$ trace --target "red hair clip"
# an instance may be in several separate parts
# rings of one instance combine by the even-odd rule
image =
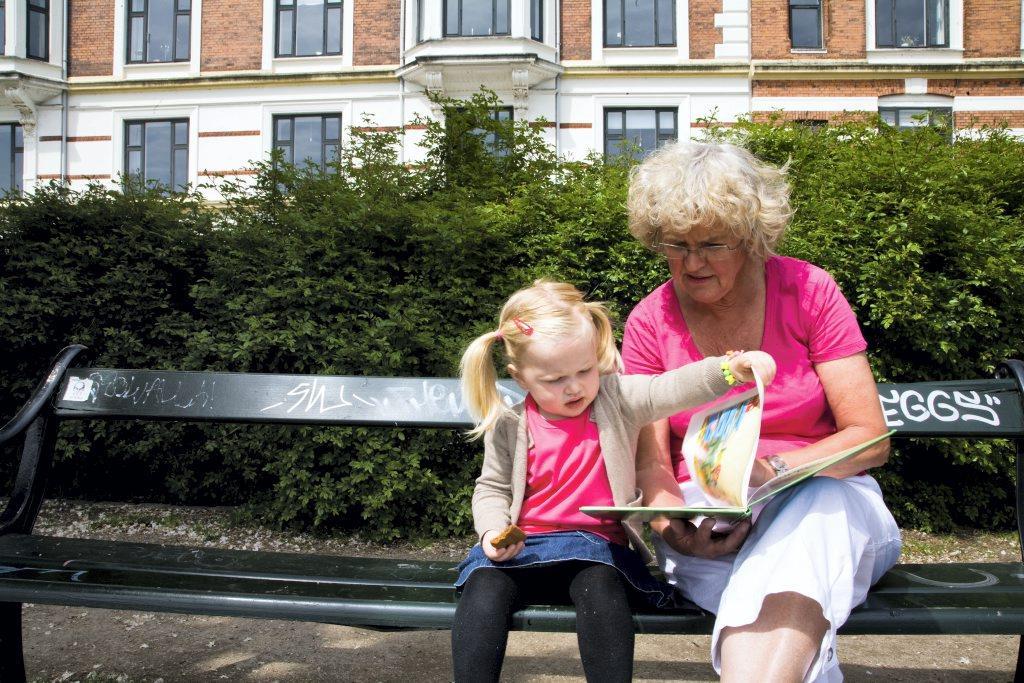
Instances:
[[[511,320],[516,326],[523,334],[527,336],[531,336],[534,331],[532,327],[528,324],[519,318],[515,317]]]

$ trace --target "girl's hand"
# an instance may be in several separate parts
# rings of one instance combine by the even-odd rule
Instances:
[[[728,359],[729,369],[736,378],[744,383],[754,381],[753,373],[756,372],[765,386],[769,385],[774,379],[776,372],[776,363],[770,355],[762,351],[746,351],[732,356]]]
[[[481,544],[485,555],[492,561],[498,563],[504,562],[512,559],[522,551],[525,545],[524,541],[499,549],[491,545],[490,540],[501,533],[502,530],[490,530],[485,533],[481,540]]]

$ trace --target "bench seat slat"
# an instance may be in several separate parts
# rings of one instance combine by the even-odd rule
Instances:
[[[180,546],[19,535],[0,537],[0,600],[96,607],[300,620],[388,629],[405,628],[450,629],[455,607],[454,563],[411,561],[196,548]],[[900,565],[880,581],[864,605],[854,611],[843,633],[978,633],[1015,634],[1024,630],[1024,565],[1017,563],[996,564]],[[707,633],[712,617],[695,608],[665,611],[638,610],[633,618],[640,633]],[[576,628],[571,606],[533,606],[516,613],[514,629],[570,632]]]

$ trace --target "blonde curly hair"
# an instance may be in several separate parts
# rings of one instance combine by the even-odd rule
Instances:
[[[746,149],[732,144],[681,141],[668,144],[650,155],[645,161],[632,169],[627,203],[630,232],[646,247],[653,250],[666,232],[676,235],[685,234],[695,227],[718,226],[730,232],[742,241],[748,253],[762,261],[772,255],[792,216],[789,200],[789,187],[786,177],[787,165],[780,168],[761,162]]]

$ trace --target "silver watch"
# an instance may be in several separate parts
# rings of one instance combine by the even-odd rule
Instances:
[[[771,455],[766,459],[771,468],[774,470],[776,478],[790,469],[789,465],[778,455]]]

